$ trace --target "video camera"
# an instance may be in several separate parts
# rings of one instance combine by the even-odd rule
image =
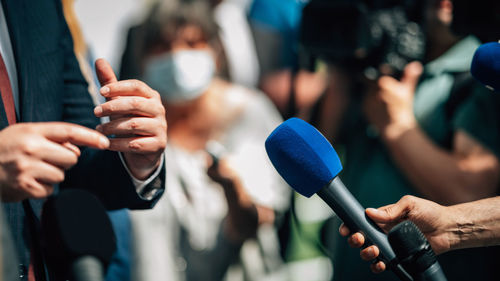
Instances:
[[[469,34],[473,34],[483,42],[498,41],[500,38],[500,1],[496,0],[453,0],[453,20],[451,28],[454,33],[460,36],[464,36]]]
[[[385,1],[370,1],[370,5],[361,1],[343,0],[311,0],[303,9],[301,28],[299,39],[299,50],[301,57],[301,65],[305,66],[318,58],[341,66],[345,69],[363,73],[367,78],[374,79],[382,75],[400,76],[406,64],[412,61],[423,59],[425,48],[425,36],[421,26],[417,23],[419,14],[414,1],[397,1],[403,4],[396,4]]]
[[[303,9],[301,28],[299,38],[299,57],[301,66],[309,69],[318,58],[340,66],[344,69],[363,74],[366,78],[375,79],[381,75],[391,75],[398,78],[401,74],[406,64],[412,61],[423,61],[426,47],[425,36],[423,28],[424,7],[428,4],[427,1],[407,0],[311,0]],[[456,35],[461,36],[474,35],[484,42],[500,40],[500,1],[484,0],[452,0],[453,6],[453,18],[451,28]]]

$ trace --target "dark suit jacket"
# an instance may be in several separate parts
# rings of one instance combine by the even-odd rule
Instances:
[[[73,52],[73,43],[63,15],[60,0],[1,0],[4,10],[12,43],[18,75],[20,103],[19,122],[61,121],[75,123],[94,129],[99,121],[93,114],[93,104],[87,89],[87,85],[80,71],[79,66]],[[152,200],[143,200],[137,194],[129,175],[124,168],[116,152],[88,149],[83,149],[78,164],[66,173],[66,179],[58,188],[80,188],[89,190],[96,194],[108,209],[131,208],[151,208],[159,198],[161,192]],[[29,252],[26,239],[27,231],[24,211],[20,203],[4,204],[6,216],[13,235],[21,264],[20,269],[24,270],[29,263]],[[44,200],[29,200],[36,214],[39,214]],[[4,129],[8,124],[4,110],[0,110],[0,129]],[[152,182],[157,185],[164,182],[162,171],[159,178]],[[0,98],[0,104],[3,109],[3,105]]]

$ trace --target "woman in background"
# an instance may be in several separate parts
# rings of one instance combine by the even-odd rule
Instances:
[[[206,1],[186,1],[173,5],[160,3],[142,27],[144,40],[138,64],[141,68],[142,78],[161,94],[167,113],[169,139],[166,152],[169,156],[167,162],[167,191],[154,210],[133,212],[131,216],[135,245],[135,264],[134,277],[138,280],[243,280],[287,280],[286,276],[280,275],[282,262],[279,255],[279,245],[276,234],[276,214],[286,210],[289,198],[289,190],[271,166],[264,149],[265,138],[282,120],[272,103],[262,93],[229,83],[216,75],[224,68],[222,49],[218,39],[218,30]]]

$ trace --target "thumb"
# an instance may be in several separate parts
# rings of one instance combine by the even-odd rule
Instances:
[[[403,75],[400,81],[413,89],[415,89],[419,80],[420,77],[423,71],[423,67],[421,63],[416,61],[414,61],[405,66],[403,73]]]
[[[95,64],[96,72],[98,78],[101,85],[101,87],[114,82],[118,82],[115,74],[110,64],[104,59],[101,58],[96,60]]]
[[[377,209],[371,208],[366,209],[366,214],[376,222],[379,223],[390,224],[396,222],[401,219],[404,215],[404,213],[399,204],[391,204]]]

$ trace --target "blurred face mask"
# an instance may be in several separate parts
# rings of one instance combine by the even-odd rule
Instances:
[[[208,88],[215,74],[215,63],[211,54],[205,50],[187,50],[166,54],[158,57],[148,62],[145,68],[144,81],[152,88],[158,91],[164,100],[171,103],[179,103],[192,100],[202,95],[204,91]]]

